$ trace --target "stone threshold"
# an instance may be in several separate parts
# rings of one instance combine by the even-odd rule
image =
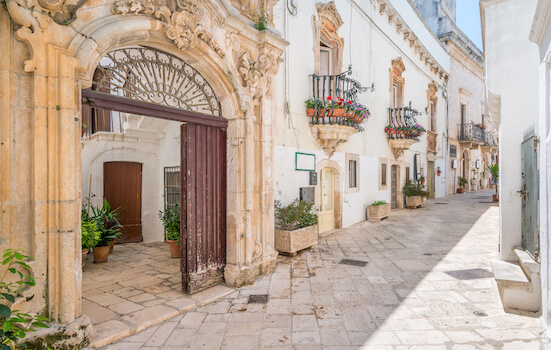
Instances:
[[[146,308],[124,316],[120,318],[110,320],[93,326],[91,346],[97,349],[132,335],[196,308],[213,302],[234,292],[236,290],[225,285],[218,285],[192,295],[185,295],[181,298],[177,299],[169,300],[161,304]]]

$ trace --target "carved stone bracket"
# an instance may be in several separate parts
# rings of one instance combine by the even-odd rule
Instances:
[[[164,0],[122,0],[114,4],[113,13],[122,15],[137,14],[149,15],[162,20],[166,26],[166,36],[175,43],[179,49],[185,49],[197,46],[197,41],[201,40],[216,52],[222,58],[226,55],[200,22],[201,18],[201,14],[199,13],[198,0],[178,0],[175,2],[168,2]]]
[[[389,139],[388,141],[391,149],[393,153],[395,160],[399,160],[399,159],[404,152],[406,150],[410,148],[416,141],[413,139]]]
[[[359,131],[353,127],[342,125],[317,124],[315,125],[310,125],[313,137],[317,140],[321,147],[325,152],[325,153],[330,159],[335,151],[337,146],[342,143],[348,141],[349,137]]]

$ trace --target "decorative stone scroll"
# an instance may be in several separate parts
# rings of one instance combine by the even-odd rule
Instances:
[[[259,16],[264,16],[269,24],[273,25],[273,8],[278,1],[279,0],[230,0],[231,5],[237,9],[243,16],[254,21],[258,21]]]
[[[315,51],[319,52],[320,41],[332,48],[332,53],[335,72],[331,72],[331,74],[336,74],[342,70],[342,60],[344,44],[344,39],[339,36],[338,31],[343,24],[344,23],[336,8],[334,1],[323,4],[318,2],[316,6],[318,14],[318,19],[315,23],[318,39],[316,43]]]
[[[405,66],[401,57],[396,58],[398,59],[392,60],[392,77],[395,82],[402,84],[404,83],[404,79],[402,75],[402,73],[406,70]]]
[[[222,58],[226,55],[214,40],[211,35],[200,22],[201,14],[199,13],[198,0],[178,0],[174,1],[160,0],[123,0],[116,3],[113,9],[113,13],[123,15],[136,14],[142,14],[151,16],[161,19],[166,25],[166,36],[175,43],[179,49],[185,49],[197,46],[198,40],[202,41],[215,51]]]

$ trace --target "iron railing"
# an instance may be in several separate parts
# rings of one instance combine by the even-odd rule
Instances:
[[[464,141],[473,141],[485,143],[485,134],[484,129],[480,127],[473,123],[469,123],[465,124],[459,124],[459,140]]]
[[[421,113],[414,109],[410,106],[394,108],[389,108],[389,125],[395,128],[410,127],[417,125],[417,121],[415,117]],[[399,134],[388,133],[388,138],[391,139],[403,138],[408,139],[415,139],[416,137],[411,134],[405,133],[397,133]]]
[[[494,133],[490,131],[486,131],[485,134],[485,145],[488,146],[497,146],[497,144],[494,137]]]
[[[364,130],[358,123],[353,121],[354,117],[360,109],[366,112],[369,118],[369,111],[366,106],[359,103],[357,95],[370,89],[373,91],[375,87],[362,87],[359,82],[349,77],[352,73],[351,66],[347,71],[337,75],[320,75],[312,74],[312,92],[313,100],[317,101],[312,115],[311,123],[315,125],[343,125],[355,127],[359,132]],[[340,102],[339,98],[345,99],[340,107],[338,104]]]

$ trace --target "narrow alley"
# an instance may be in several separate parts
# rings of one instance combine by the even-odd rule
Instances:
[[[379,350],[430,349],[543,349],[539,319],[504,313],[489,262],[498,258],[499,209],[491,200],[492,191],[480,191],[430,200],[421,209],[393,211],[391,216],[380,223],[363,222],[320,239],[318,246],[300,253],[294,258],[279,256],[275,273],[258,279],[255,285],[241,288],[228,296],[136,334],[104,348],[109,350],[138,349],[320,349],[374,349]]]

